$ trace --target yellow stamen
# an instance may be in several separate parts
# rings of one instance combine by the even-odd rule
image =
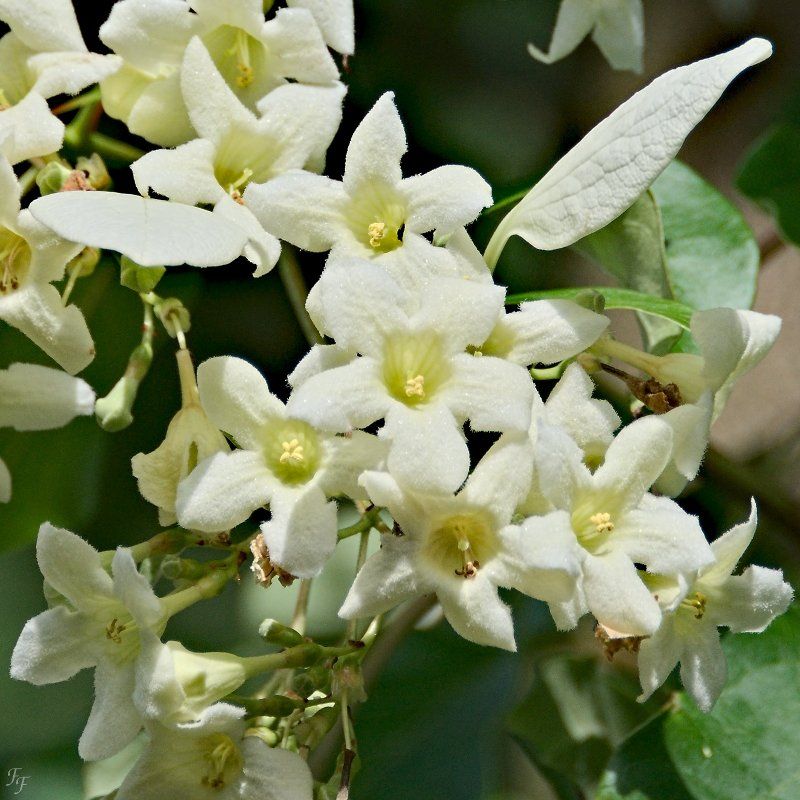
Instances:
[[[595,531],[598,533],[608,533],[614,530],[614,524],[611,520],[611,515],[606,512],[598,512],[590,517],[590,522],[595,525]]]
[[[405,382],[404,390],[407,397],[416,396],[421,398],[425,397],[424,382],[424,376],[420,374],[413,377],[409,377]]]
[[[242,770],[243,762],[239,749],[230,737],[221,733],[215,733],[207,739],[204,756],[208,764],[208,769],[201,781],[203,785],[213,789],[218,789],[222,788],[233,779]]]
[[[706,610],[707,598],[706,596],[699,592],[695,592],[692,596],[685,598],[680,605],[685,608],[693,610],[696,619],[701,619],[704,615]]]
[[[371,223],[368,227],[369,245],[376,249],[380,247],[383,239],[387,231],[387,226],[385,222],[379,221]]]
[[[116,644],[121,644],[122,640],[121,634],[125,631],[126,627],[124,624],[120,624],[117,618],[114,618],[106,627],[106,637]]]
[[[285,464],[299,464],[305,462],[304,450],[303,445],[300,444],[299,440],[295,438],[290,441],[284,441],[281,445],[283,451],[279,459],[280,463]]]

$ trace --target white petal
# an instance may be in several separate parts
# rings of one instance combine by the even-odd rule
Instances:
[[[668,164],[679,150],[685,138],[710,109],[728,85],[741,71],[767,58],[772,52],[771,44],[763,39],[753,39],[732,51],[667,72],[627,101],[596,127],[552,168],[498,226],[486,252],[487,262],[493,267],[510,235],[519,235],[539,250],[563,248],[605,226],[632,204]]]
[[[583,564],[583,585],[589,609],[599,622],[605,626],[630,635],[649,635],[657,629],[661,621],[661,610],[640,578],[632,562],[621,551],[612,551],[601,556],[587,555]]]
[[[293,575],[302,578],[310,578],[318,575],[333,552],[337,543],[337,508],[335,502],[327,500],[323,491],[316,484],[294,488],[282,486],[275,489],[270,501],[271,520],[262,524],[261,528],[272,561]]]
[[[330,47],[340,53],[347,55],[352,55],[355,47],[354,34],[354,23],[353,0],[287,0],[287,6],[294,8],[304,8],[310,11],[319,27],[326,42]]]
[[[533,382],[525,369],[498,358],[487,356],[480,357],[460,353],[452,359],[453,373],[450,383],[440,396],[458,419],[470,419],[470,427],[477,431],[505,432],[511,430],[525,432],[529,428],[534,390]]]
[[[247,235],[244,230],[209,211],[178,203],[113,192],[68,192],[52,194],[35,200],[29,207],[35,218],[68,240],[119,252],[145,266],[189,264],[196,266],[213,266],[230,263],[240,254],[247,240]]]
[[[355,353],[346,350],[336,345],[313,345],[307,354],[300,361],[287,379],[291,387],[296,389],[309,378],[326,370],[346,365],[354,359]]]
[[[596,341],[609,325],[610,320],[603,315],[597,314],[571,301],[570,300],[541,300],[523,303],[519,311],[506,315],[505,322],[514,338],[509,352],[501,355],[511,361],[522,366],[530,366],[537,363],[548,364],[556,363],[580,353]]]
[[[285,409],[281,401],[270,392],[265,379],[258,369],[243,359],[230,356],[221,356],[208,359],[199,365],[197,372],[197,380],[201,403],[209,418],[218,428],[232,437],[239,447],[257,450],[261,444],[260,436],[263,425],[272,418],[285,418]]]
[[[51,285],[28,284],[10,295],[0,299],[0,318],[22,332],[69,373],[78,373],[91,362],[95,354],[94,344],[82,313],[76,305],[64,306],[57,290]]]
[[[131,105],[129,115],[126,121],[129,131],[163,147],[171,147],[196,138],[196,133],[191,124],[182,97],[178,71],[163,78],[157,78],[147,85],[136,83],[135,89],[141,93]],[[133,82],[119,71],[120,81],[127,80],[120,86],[115,87],[118,92],[130,89]],[[104,81],[102,88],[104,98],[115,82],[116,75]],[[126,103],[124,98],[117,98],[117,104],[124,107]]]
[[[391,447],[387,461],[389,472],[401,483],[410,489],[425,493],[444,492],[453,492],[464,482],[469,469],[469,452],[461,429],[457,424],[451,412],[443,405],[437,403],[411,410],[404,407],[394,407],[386,417],[386,424],[381,433],[391,440]]]
[[[12,653],[10,668],[11,677],[37,685],[59,682],[69,679],[79,671],[95,664],[90,645],[93,632],[89,628],[85,615],[69,611],[65,606],[61,605],[45,611],[28,621],[22,631]]]
[[[91,388],[82,379],[74,378],[59,370],[30,364],[12,364],[8,369],[0,372],[0,426],[10,426],[18,430],[41,430],[62,427],[79,415],[91,415],[94,410],[95,395]]]
[[[452,352],[464,351],[469,345],[480,346],[487,339],[502,311],[505,294],[503,287],[454,278],[437,277],[431,279],[426,286],[420,304],[420,309],[413,317],[414,327],[432,329],[440,335]]]
[[[549,423],[563,428],[582,450],[591,452],[596,449],[604,453],[613,439],[613,433],[622,422],[608,401],[591,399],[595,383],[578,364],[573,363],[566,370],[548,397],[546,405],[546,418]]]
[[[48,98],[61,94],[75,95],[85,88],[106,78],[118,70],[122,65],[122,61],[118,56],[89,53],[75,53],[57,52],[55,53],[41,53],[31,57],[28,62],[29,68],[37,75],[34,90],[43,97]]]
[[[676,633],[673,616],[666,614],[659,629],[650,636],[641,641],[638,657],[639,677],[643,692],[637,699],[641,702],[645,701],[665,682],[680,659],[681,653],[681,643]]]
[[[488,451],[474,468],[463,489],[460,496],[471,503],[488,508],[501,525],[508,524],[515,510],[528,493],[531,483],[533,471],[533,448],[527,435],[501,437]]]
[[[380,378],[377,363],[371,358],[359,357],[347,365],[326,370],[309,378],[293,392],[287,403],[287,412],[290,416],[305,420],[315,427],[336,432],[345,432],[353,428],[363,428],[376,421],[383,418],[392,403]]]
[[[529,517],[519,526],[509,526],[500,531],[503,544],[501,585],[512,587],[534,598],[556,604],[569,601],[575,592],[578,581],[581,574],[579,550],[567,512],[557,511],[542,517]]]
[[[111,578],[102,566],[99,553],[83,539],[68,530],[56,528],[49,523],[43,523],[39,530],[36,548],[38,564],[43,576],[53,589],[64,596],[77,608],[83,607],[86,601],[97,597],[110,598],[113,590]]]
[[[210,141],[203,139],[196,139],[171,150],[154,150],[146,154],[131,165],[131,169],[138,191],[144,196],[148,196],[151,190],[174,201],[191,205],[216,202],[224,193],[214,174],[214,162],[215,147]]]
[[[31,92],[18,103],[0,112],[0,149],[5,157],[13,164],[32,158],[48,155],[60,150],[64,135],[64,124],[52,114],[46,101],[37,93]]]
[[[782,571],[752,565],[746,569],[742,575],[730,578],[713,596],[713,600],[709,604],[709,613],[714,625],[727,625],[734,633],[745,632],[757,633],[762,631],[778,616],[787,610],[793,599],[793,588],[783,580]],[[698,583],[702,588],[705,583]]]
[[[404,537],[396,537],[392,535],[382,535],[381,550],[369,557],[357,575],[339,612],[339,616],[346,619],[370,616],[384,613],[404,601],[430,590],[418,585],[417,568],[413,560],[414,548],[411,542]]]
[[[633,562],[646,564],[650,571],[663,574],[694,571],[712,562],[713,556],[696,517],[688,514],[669,498],[645,495],[638,507],[628,511],[613,532],[612,537],[613,546],[621,548]]]
[[[712,564],[701,573],[703,583],[710,586],[718,586],[725,583],[734,570],[752,541],[756,531],[758,518],[755,499],[751,497],[751,510],[748,520],[738,524],[710,544],[715,560]]]
[[[726,683],[727,671],[725,656],[720,645],[719,635],[715,626],[711,624],[690,624],[682,625],[680,633],[684,639],[680,673],[683,686],[702,711],[709,712]]]
[[[403,491],[393,476],[385,472],[367,471],[361,476],[360,481],[373,503],[377,506],[388,508],[392,517],[407,537],[416,542],[426,534],[433,507],[438,506],[437,502],[429,496],[423,496],[422,501],[415,493]],[[453,498],[448,496],[445,501],[452,501]],[[384,543],[390,540],[384,537]]]
[[[0,155],[0,225],[7,227],[15,227],[20,211],[20,199],[21,191],[19,183],[9,161],[4,155]],[[2,150],[3,137],[0,133],[0,153]]]
[[[722,410],[736,380],[751,369],[763,359],[774,343],[780,331],[781,319],[775,316],[746,310],[720,308],[694,312],[691,323],[691,329],[703,356],[704,362],[704,376],[716,392],[714,413],[716,418]]]
[[[608,450],[604,462],[594,474],[594,485],[598,491],[604,491],[619,496],[623,509],[636,506],[664,469],[671,455],[672,447],[672,429],[656,416],[647,416],[639,419],[626,426],[615,438]]]
[[[246,520],[254,510],[266,504],[269,500],[277,481],[266,468],[261,453],[247,450],[237,450],[230,453],[219,453],[202,462],[179,484],[176,499],[176,512],[180,524],[183,528],[208,532],[215,532],[228,530]]]
[[[491,188],[478,172],[470,168],[456,165],[446,165],[424,174],[403,179],[399,187],[407,206],[406,226],[411,232],[424,233],[436,229],[444,236],[457,229],[472,222],[482,210],[492,204]]]
[[[118,547],[112,559],[112,569],[114,589],[115,594],[120,601],[130,612],[140,627],[154,627],[161,621],[164,613],[161,602],[154,592],[148,579],[138,571],[130,551],[122,547]]]
[[[618,70],[628,70],[638,73],[642,73],[642,61],[644,42],[644,26],[642,0],[618,0],[614,4],[602,8],[598,16],[592,34],[592,38],[612,67]]]
[[[83,41],[71,0],[0,0],[0,18],[12,28],[15,34],[31,49],[44,51],[63,50],[85,51],[86,47]]]
[[[244,758],[243,778],[237,796],[242,800],[308,800],[312,795],[314,785],[312,775],[307,764],[297,753],[284,749],[270,747],[257,737],[250,736],[243,739],[241,747]]]
[[[583,462],[584,456],[583,452],[564,430],[539,420],[536,428],[535,451],[535,462],[536,476],[541,491],[546,500],[558,509],[572,512],[574,497],[578,487],[590,484],[591,476]]]
[[[380,357],[383,353],[385,341],[394,333],[407,327],[407,318],[403,310],[406,299],[405,293],[383,270],[368,262],[358,259],[353,259],[332,269],[326,269],[318,282],[319,302],[324,333],[329,334],[340,347],[374,357]]]
[[[479,571],[472,579],[449,578],[436,586],[437,596],[448,621],[456,632],[464,638],[478,644],[498,647],[512,652],[516,651],[513,623],[510,608],[499,598],[496,587]]]
[[[400,162],[407,149],[405,131],[394,101],[394,93],[388,92],[381,96],[364,118],[354,132],[347,151],[344,178],[344,186],[349,194],[353,195],[373,182],[383,186],[395,187],[402,179]]]
[[[548,51],[546,54],[532,44],[528,44],[528,51],[534,58],[546,64],[551,64],[572,53],[593,28],[596,17],[596,3],[592,0],[562,0],[559,10]]]
[[[277,238],[266,232],[251,211],[245,206],[233,200],[229,195],[224,195],[215,205],[213,212],[231,221],[247,233],[248,241],[241,254],[257,267],[252,277],[260,277],[270,272],[277,262],[281,251],[280,243]]]
[[[335,437],[331,444],[332,451],[319,476],[319,484],[328,496],[345,495],[353,499],[365,497],[364,492],[357,480],[365,470],[377,468],[385,459],[388,448],[386,442],[373,435],[360,431],[354,431],[351,435],[344,437]]]
[[[263,184],[249,184],[244,194],[245,202],[268,232],[302,249],[314,252],[323,252],[330,249],[346,229],[341,213],[346,201],[342,184],[329,178],[302,171],[297,170],[284,173]]]
[[[102,660],[95,669],[95,698],[88,721],[79,741],[79,754],[82,759],[91,761],[107,758],[117,753],[133,740],[141,728],[142,720],[132,701],[132,697],[135,687],[134,663],[118,664],[109,660]]]

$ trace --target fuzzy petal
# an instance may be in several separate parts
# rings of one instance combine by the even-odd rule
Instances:
[[[641,695],[637,698],[639,702],[645,702],[667,679],[674,668],[679,662],[681,654],[681,643],[676,633],[673,616],[665,616],[658,630],[648,637],[641,641],[638,657],[638,665],[640,682],[643,690]]]
[[[229,195],[224,195],[216,204],[213,212],[234,223],[248,234],[248,241],[241,254],[256,266],[253,277],[260,277],[270,272],[277,262],[281,251],[280,243],[277,238],[266,232],[251,211],[245,206],[233,200]]]
[[[264,505],[269,501],[277,481],[267,469],[261,453],[244,450],[238,450],[231,453],[219,453],[200,463],[186,479],[179,484],[176,500],[176,512],[180,525],[187,529],[211,532],[228,530],[246,520],[254,510]]]
[[[45,51],[86,51],[71,0],[0,0],[0,19],[7,23],[18,37],[31,49]]]
[[[30,158],[45,156],[59,151],[63,143],[64,131],[64,124],[51,113],[47,102],[37,93],[31,92],[18,103],[0,113],[0,150],[13,165]]]
[[[755,499],[751,497],[751,510],[748,520],[735,526],[710,544],[715,560],[709,567],[702,571],[700,576],[704,584],[711,586],[719,586],[725,583],[734,570],[752,541],[756,531],[758,519],[757,510]]]
[[[715,625],[725,625],[735,633],[744,632],[758,633],[762,631],[777,617],[787,610],[793,598],[793,589],[784,579],[781,571],[752,565],[746,569],[742,575],[730,578],[718,591],[709,605],[709,612]]]
[[[310,11],[319,27],[326,42],[331,48],[345,55],[352,55],[355,47],[353,0],[287,0],[287,5],[292,8],[304,8]]]
[[[502,221],[492,238],[486,252],[487,262],[493,267],[509,236],[518,235],[538,249],[558,249],[569,245],[606,225],[631,205],[671,161],[691,131],[709,111],[731,81],[746,68],[766,59],[773,52],[770,43],[763,39],[752,40],[728,52],[667,72],[628,100],[597,126],[553,167]]]
[[[274,490],[270,503],[271,520],[262,524],[261,529],[272,561],[293,575],[302,578],[310,578],[318,575],[335,548],[337,541],[337,503],[327,500],[323,491],[316,484],[293,488],[282,486]]]
[[[643,67],[642,61],[644,44],[644,25],[642,0],[618,0],[615,4],[603,8],[598,15],[591,37],[611,66],[617,70],[627,70],[641,74]]]
[[[130,551],[126,548],[118,547],[112,559],[112,568],[114,592],[120,601],[130,612],[140,626],[152,627],[157,625],[161,620],[164,614],[161,602],[154,592],[148,579],[138,571]]]
[[[711,624],[694,624],[690,622],[686,625],[682,625],[680,633],[683,640],[683,648],[680,673],[683,686],[702,711],[707,712],[711,710],[726,682],[727,668],[725,657],[720,644],[719,635],[715,626]]]
[[[364,492],[357,480],[365,470],[377,468],[385,458],[388,450],[387,443],[377,437],[362,431],[354,431],[349,437],[335,437],[332,443],[332,453],[318,478],[320,486],[328,496],[345,495],[353,499],[365,497]]]
[[[551,64],[563,58],[573,52],[593,28],[596,17],[596,3],[591,0],[562,0],[547,53],[543,52],[532,44],[528,43],[528,50],[531,56],[542,63]]]
[[[43,97],[50,98],[60,94],[74,95],[89,86],[110,76],[122,66],[122,60],[117,56],[81,52],[71,53],[60,52],[56,53],[40,53],[30,58],[28,62],[30,69],[37,75],[34,90]]]
[[[312,796],[313,786],[313,778],[307,764],[297,753],[283,749],[270,747],[257,737],[244,737],[241,747],[244,758],[243,777],[238,796],[242,800],[307,800]]]

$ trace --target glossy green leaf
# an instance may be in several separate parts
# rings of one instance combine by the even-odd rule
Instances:
[[[587,291],[594,291],[603,296],[606,309],[627,309],[637,311],[673,322],[682,328],[688,330],[693,312],[692,308],[677,301],[658,297],[631,290],[612,287],[595,286],[597,287],[570,288],[523,293],[509,296],[506,301],[506,305],[514,305],[528,300],[561,298],[572,299],[585,295]]]
[[[783,236],[794,244],[800,244],[800,124],[784,123],[772,128],[755,144],[741,165],[737,180],[738,189],[773,215]]]

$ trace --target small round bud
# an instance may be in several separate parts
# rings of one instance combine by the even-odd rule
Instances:
[[[273,619],[265,619],[259,627],[259,634],[267,643],[280,645],[281,647],[290,648],[301,644],[305,641],[302,635],[293,629],[280,623]]]
[[[176,298],[164,298],[155,305],[154,309],[169,335],[173,338],[177,338],[179,330],[184,333],[188,332],[191,326],[190,314],[181,301]]]
[[[111,185],[111,179],[104,161],[97,153],[93,153],[89,158],[83,156],[79,157],[76,162],[76,169],[85,173],[89,184],[93,189],[99,190],[108,189]]]
[[[73,171],[58,161],[51,161],[40,170],[36,176],[36,182],[42,196],[63,191],[65,185],[71,177]]]
[[[147,293],[153,291],[167,270],[162,266],[147,267],[140,265],[127,257],[123,255],[120,260],[121,268],[120,279],[120,283],[124,286],[138,293]]]

